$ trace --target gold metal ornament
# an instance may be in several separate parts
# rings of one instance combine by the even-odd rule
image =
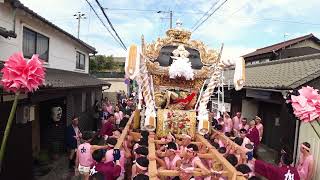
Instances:
[[[153,62],[159,57],[161,48],[165,46],[176,46],[183,45],[192,49],[199,51],[200,57],[201,62],[205,65],[203,66],[209,66],[213,64],[218,63],[218,57],[219,53],[216,51],[212,49],[208,49],[206,45],[202,42],[197,40],[190,40],[191,32],[181,29],[169,29],[166,34],[167,34],[167,37],[163,38],[158,38],[155,42],[145,45],[144,51],[143,51],[145,56],[152,62]]]

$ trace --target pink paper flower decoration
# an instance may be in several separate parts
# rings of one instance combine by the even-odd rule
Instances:
[[[3,74],[1,81],[1,83],[6,91],[10,91],[16,93],[17,91],[24,92],[32,92],[38,89],[38,87],[44,83],[45,77],[45,69],[43,66],[43,61],[38,58],[38,55],[33,55],[31,59],[29,60],[24,59],[23,54],[20,52],[14,54],[5,62],[4,67],[1,71]]]
[[[315,89],[309,86],[305,87],[302,87],[299,91],[300,95],[296,96],[292,95],[291,98],[292,105],[294,112],[295,116],[299,118],[301,120],[305,122],[310,122],[320,118],[320,95],[318,94],[318,90]]]

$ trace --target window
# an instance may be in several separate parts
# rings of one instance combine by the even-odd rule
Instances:
[[[31,58],[33,54],[39,54],[39,58],[47,62],[48,62],[49,52],[49,38],[43,35],[24,27],[23,30],[23,53],[26,59],[27,58]]]
[[[271,60],[267,59],[264,59],[260,60],[260,63],[269,62]]]
[[[76,56],[76,68],[79,69],[83,69],[84,71],[85,67],[85,55],[77,51]]]

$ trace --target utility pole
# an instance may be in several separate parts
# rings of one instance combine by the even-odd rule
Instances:
[[[172,27],[173,13],[173,11],[157,11],[157,13],[166,13],[170,15],[170,17],[168,18],[162,18],[165,19],[169,19],[170,21],[170,30]]]
[[[172,21],[173,15],[172,11],[170,11],[170,29],[172,29]]]
[[[82,12],[77,12],[77,14],[74,14],[74,15],[78,21],[78,26],[77,37],[79,40],[80,30],[80,23],[81,19],[86,19],[85,14],[81,13]]]
[[[283,46],[282,51],[280,51],[279,59],[282,59],[282,53],[284,53],[285,46],[284,48]],[[284,37],[283,35],[284,39],[283,42],[287,41],[286,40],[286,37],[290,35],[288,33],[284,33]]]

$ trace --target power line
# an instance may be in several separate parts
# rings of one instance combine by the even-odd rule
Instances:
[[[144,12],[153,12],[157,13],[161,11],[162,11],[164,10],[154,9],[142,9],[126,8],[104,8],[105,10],[112,11],[129,11]],[[202,14],[205,12],[199,11],[182,11],[176,10],[173,12],[178,13],[193,14]]]
[[[114,11],[131,11],[146,12],[156,12],[160,10],[150,9],[140,9],[126,8],[103,8],[106,10],[111,11],[109,10]]]
[[[201,25],[205,22],[218,10],[228,1],[226,0],[220,4],[212,13],[208,15],[206,19],[205,19],[197,26],[196,26],[192,32],[196,31]]]
[[[119,43],[120,46],[126,51],[126,50],[119,41],[113,34],[103,21],[98,14],[91,4],[88,0],[86,0],[86,1],[95,14],[102,24],[107,30],[116,42]]]
[[[100,8],[102,12],[107,20],[107,21],[111,28],[114,32],[115,34],[118,38],[121,43],[125,49],[126,50],[127,50],[126,45],[125,45],[115,29],[112,24],[110,20],[106,14],[103,7],[101,5],[98,0],[96,0],[96,2]]]
[[[247,20],[253,19],[259,21],[270,21],[283,23],[300,24],[305,25],[320,26],[320,24],[318,23],[314,23],[302,21],[290,20],[277,19],[267,18],[256,18],[252,17],[254,18],[246,17],[236,17],[239,19],[249,19]],[[239,8],[234,11],[225,18],[224,19],[224,20],[228,19],[233,16],[233,15],[237,13],[247,6],[250,1],[249,1],[245,3]]]
[[[264,18],[244,17],[237,17],[237,19],[238,21],[243,20],[247,20],[245,21],[249,20],[264,21],[269,21],[283,23],[296,24],[307,25],[316,26],[320,26],[320,23],[314,23],[301,21],[289,20],[278,19]],[[220,23],[218,24],[222,24],[224,23]],[[229,17],[230,16],[226,17],[229,18]]]
[[[250,1],[249,1],[245,3],[239,8],[230,14],[227,18],[228,18],[232,16],[243,9],[244,8],[245,8]]]
[[[298,24],[309,25],[320,26],[320,24],[318,23],[314,23],[299,21],[284,20],[278,19],[262,18],[242,18],[245,19],[254,19],[262,21],[269,21],[280,22],[287,23]]]
[[[194,29],[203,18],[207,15],[208,15],[208,14],[215,6],[219,1],[220,0],[216,0],[218,1],[215,1],[215,3],[213,3],[209,10],[205,12],[201,18],[197,21],[191,29]]]
[[[88,22],[87,31],[88,33],[86,39],[88,41],[90,30],[91,20],[92,16],[91,18],[92,13],[91,15],[92,10],[93,9],[89,8],[89,13]]]

